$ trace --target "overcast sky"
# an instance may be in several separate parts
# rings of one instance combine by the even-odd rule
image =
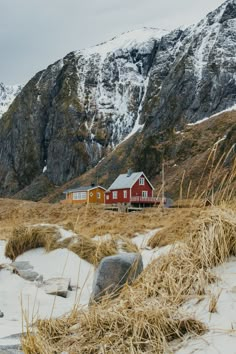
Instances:
[[[117,0],[0,0],[0,80],[6,84],[25,83],[37,72],[65,55],[71,51],[81,49],[105,41],[122,32],[143,27],[156,27],[168,29],[173,29],[181,25],[188,25],[197,22],[209,12],[225,1],[221,0]]]

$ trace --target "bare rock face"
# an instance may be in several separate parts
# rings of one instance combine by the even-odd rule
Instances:
[[[143,265],[142,258],[140,254],[132,253],[124,253],[120,254],[103,258],[99,265],[95,274],[93,288],[90,302],[94,301],[98,301],[103,296],[107,294],[117,294],[119,290],[123,287],[125,283],[131,284],[135,279],[143,270]]]
[[[108,42],[95,47],[77,52],[72,52],[43,71],[36,74],[26,85],[3,117],[0,123],[0,195],[11,195],[31,184],[41,175],[46,176],[51,184],[59,185],[81,174],[98,163],[105,153],[119,143],[132,131],[138,118],[139,110],[146,88],[148,74],[155,56],[156,47],[165,31],[154,29],[145,29],[124,34]]]
[[[236,79],[235,75],[236,63],[236,33],[235,29],[236,21],[236,2],[233,0],[228,0],[198,23],[182,31],[178,30],[164,37],[157,51],[155,60],[150,71],[150,78],[142,114],[142,119],[148,123],[150,132],[176,128],[181,129],[185,123],[192,123],[224,110],[235,105],[236,99]],[[177,42],[172,41],[173,37],[178,37]],[[166,61],[166,64],[163,63],[163,57]]]
[[[155,29],[145,29],[126,33],[107,42],[91,48],[71,53],[34,76],[20,92],[0,121],[0,196],[13,195],[32,186],[35,201],[46,194],[48,189],[66,182],[82,174],[95,165],[113,148],[131,134],[137,132],[142,128],[146,142],[157,136],[164,141],[168,132],[173,132],[176,127],[179,131],[186,123],[194,122],[235,105],[236,99],[236,0],[228,0],[197,24],[184,29],[178,29],[171,32]],[[33,194],[28,190],[28,196]]]

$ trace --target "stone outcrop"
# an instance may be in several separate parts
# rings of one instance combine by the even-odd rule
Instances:
[[[103,258],[98,267],[95,274],[92,293],[90,302],[97,301],[101,299],[101,297],[107,294],[116,295],[125,283],[131,284],[137,276],[141,273],[143,269],[143,265],[142,258],[140,254],[132,253],[120,253],[122,254],[107,257]]]

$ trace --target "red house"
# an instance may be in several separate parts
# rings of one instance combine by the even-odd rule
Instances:
[[[154,197],[153,194],[154,188],[143,172],[136,172],[128,171],[128,173],[119,175],[118,177],[112,184],[105,194],[105,203],[107,204],[128,203],[133,204],[152,205],[158,202],[158,198]]]

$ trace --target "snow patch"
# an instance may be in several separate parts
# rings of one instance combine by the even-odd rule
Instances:
[[[5,112],[6,112],[11,104],[15,98],[19,93],[20,92],[22,87],[20,85],[16,85],[8,86],[10,85],[5,85],[2,83],[0,83],[0,120],[2,116]]]
[[[215,268],[214,273],[222,279],[207,288],[208,294],[204,300],[199,302],[199,299],[194,299],[184,304],[183,309],[184,310],[194,316],[199,320],[206,324],[209,330],[206,334],[197,338],[186,338],[185,342],[180,344],[178,349],[173,351],[177,354],[189,354],[193,353],[200,354],[234,354],[236,346],[236,337],[235,333],[236,325],[236,258],[232,257],[224,264]],[[209,313],[209,304],[212,294],[219,296],[216,308],[217,312],[213,313]]]
[[[94,270],[93,266],[70,251],[66,249],[59,249],[48,253],[42,248],[38,248],[24,253],[15,260],[18,261],[27,261],[34,267],[34,271],[38,272],[45,279],[57,277],[66,277],[71,279],[71,284],[74,290],[68,292],[68,298],[55,297],[46,294],[43,289],[37,287],[37,283],[27,281],[15,274],[13,274],[6,270],[0,270],[0,277],[1,288],[0,297],[0,310],[4,312],[4,317],[0,319],[0,346],[8,344],[13,346],[17,342],[15,338],[5,340],[4,338],[8,336],[20,333],[25,330],[22,327],[22,309],[30,321],[37,318],[49,318],[50,316],[57,317],[71,311],[75,304],[87,305],[91,294]],[[1,263],[9,263],[9,259],[4,258],[5,242],[0,242],[0,259]],[[63,238],[68,236],[63,230]]]
[[[200,124],[212,118],[214,118],[222,114],[227,112],[236,111],[236,104],[232,106],[215,114],[208,117],[206,117],[193,123],[188,123],[187,126],[192,126]]]

